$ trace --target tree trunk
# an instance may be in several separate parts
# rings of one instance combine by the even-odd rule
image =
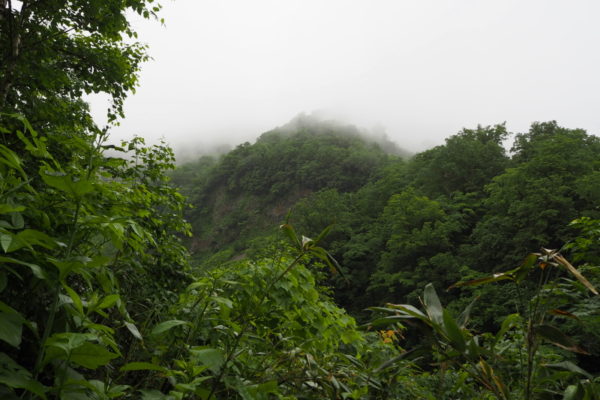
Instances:
[[[5,56],[5,68],[2,72],[2,78],[0,81],[0,112],[4,109],[9,91],[13,83],[14,73],[17,63],[19,55],[21,43],[21,29],[23,25],[24,17],[23,13],[25,12],[26,5],[23,1],[20,14],[13,12],[12,5],[10,0],[2,0],[2,20],[8,20],[2,24],[7,25],[9,34],[7,46],[8,52]],[[16,18],[17,14],[20,18]]]

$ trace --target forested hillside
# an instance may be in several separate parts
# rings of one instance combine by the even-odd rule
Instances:
[[[188,197],[191,204],[195,206],[189,213],[188,219],[194,223],[195,234],[190,247],[202,255],[210,254],[228,249],[241,253],[253,238],[273,232],[298,200],[324,189],[330,189],[343,193],[354,193],[370,181],[397,154],[408,154],[391,143],[377,143],[360,132],[357,128],[336,123],[319,121],[310,117],[300,115],[288,124],[262,135],[254,144],[244,143],[218,160],[204,157],[196,162],[179,167],[172,175],[173,181]]]
[[[0,2],[0,253],[0,399],[114,399],[175,400],[192,399],[597,399],[600,395],[600,305],[597,288],[600,283],[600,139],[581,130],[562,128],[556,122],[534,123],[528,132],[516,134],[510,152],[503,147],[508,135],[503,125],[466,129],[446,139],[445,144],[410,157],[390,141],[370,138],[357,128],[301,117],[219,157],[204,157],[176,169],[173,151],[165,144],[147,146],[141,137],[118,144],[108,142],[109,131],[123,114],[124,99],[137,85],[139,64],[148,57],[127,19],[132,15],[153,19],[161,9],[149,0],[88,0]],[[82,97],[85,92],[110,95],[109,126],[98,127]]]
[[[572,239],[575,232],[568,223],[582,217],[598,218],[600,139],[583,131],[563,128],[552,122],[533,124],[529,132],[517,134],[510,153],[503,147],[509,135],[503,125],[464,130],[448,138],[445,144],[408,158],[384,153],[382,148],[357,135],[356,129],[305,119],[265,134],[254,144],[243,144],[219,160],[181,167],[175,171],[174,182],[187,194],[194,208],[187,213],[196,236],[190,241],[192,251],[205,258],[220,252],[224,260],[241,257],[252,250],[257,239],[268,235],[291,212],[290,221],[307,237],[316,237],[327,225],[333,228],[323,243],[341,264],[350,283],[337,282],[335,292],[340,303],[357,315],[370,305],[404,301],[417,301],[421,289],[429,282],[443,289],[466,277],[505,270],[518,264],[525,254],[541,247],[557,248]],[[477,321],[489,329],[500,322],[487,307],[497,307],[498,299],[486,292],[479,307],[486,307],[486,319]],[[445,300],[459,300],[462,294],[458,290],[444,295]]]

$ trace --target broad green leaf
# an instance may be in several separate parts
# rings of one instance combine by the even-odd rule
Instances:
[[[159,335],[177,326],[184,325],[189,325],[189,322],[180,320],[168,320],[170,321],[165,321],[160,323],[153,328],[151,332],[151,335]]]
[[[20,131],[16,132],[21,141],[26,144],[25,149],[35,156],[39,158],[52,158],[51,154],[47,150],[47,148],[44,140],[38,138],[36,133],[26,119],[23,119],[25,130],[29,132],[31,136],[31,141],[25,137],[25,135]]]
[[[57,333],[53,335],[46,341],[45,346],[50,347],[56,348],[62,351],[65,355],[69,353],[74,349],[80,346],[84,343],[89,340],[93,340],[97,337],[92,334],[77,333],[71,332],[64,332],[62,333]]]
[[[107,358],[111,359],[117,357],[117,355],[109,352],[103,347],[99,345],[89,342],[99,340],[96,335],[89,333],[85,333],[63,332],[52,335],[45,343],[46,350],[43,365],[45,365],[53,360],[70,360],[84,367],[94,369],[98,365],[104,365]],[[96,356],[96,361],[93,360]]]
[[[125,321],[124,323],[126,328],[131,332],[134,337],[140,340],[143,340],[143,338],[136,325],[130,322]]]
[[[432,284],[430,283],[425,287],[423,300],[427,313],[432,321],[442,327],[443,321],[443,308],[435,290]]]
[[[582,375],[590,379],[594,379],[592,375],[575,364],[569,361],[564,361],[562,362],[550,364],[545,364],[544,366],[546,367],[566,370],[572,372]]]
[[[465,352],[466,346],[465,339],[461,330],[456,322],[449,313],[448,310],[443,309],[443,324],[444,330],[448,338],[453,346],[454,347],[461,352]]]
[[[358,331],[351,329],[345,329],[339,336],[340,341],[345,344],[356,343],[361,342],[364,338]]]
[[[23,216],[19,213],[12,213],[11,216],[11,223],[14,229],[23,229],[24,225],[24,221]]]
[[[465,328],[470,318],[470,314],[473,307],[476,302],[479,298],[480,297],[476,297],[463,311],[460,315],[457,321],[459,325],[461,328]]]
[[[104,297],[97,307],[100,309],[108,308],[113,306],[120,298],[121,297],[117,294],[112,294],[105,297]]]
[[[108,335],[114,335],[114,329],[108,326],[102,324],[90,323],[85,323],[84,326],[88,329],[105,333]]]
[[[120,357],[118,355],[107,350],[107,349],[100,345],[89,342],[85,342],[84,344],[72,350],[70,356],[70,361],[76,364],[89,369],[95,369],[101,366],[108,364],[111,360]]]
[[[554,344],[560,347],[570,351],[579,353],[584,354],[588,354],[575,343],[571,338],[566,335],[556,327],[544,324],[535,326],[534,330],[540,336]]]
[[[0,204],[0,214],[3,214],[16,212],[20,212],[25,210],[25,207],[21,205],[15,206],[16,205],[4,204]]]
[[[212,371],[216,373],[218,371],[225,361],[224,351],[220,349],[210,348],[193,348],[190,352],[192,356],[206,366]]]
[[[403,312],[412,317],[419,319],[429,325],[433,324],[432,323],[431,319],[425,314],[413,306],[408,304],[400,305],[394,305],[390,304],[389,307],[399,311]]]
[[[207,280],[200,280],[190,284],[186,289],[187,293],[188,292],[195,289],[201,288],[205,288],[210,286],[210,282]]]
[[[26,321],[21,314],[9,306],[2,302],[0,302],[0,339],[17,348],[20,346],[22,337],[22,326]]]
[[[42,269],[42,268],[37,265],[30,263],[24,262],[13,258],[0,256],[0,263],[8,263],[22,265],[27,267],[30,269],[34,276],[38,278],[43,280],[47,279],[47,275]]]
[[[163,372],[168,370],[166,368],[159,365],[147,362],[132,362],[127,364],[120,368],[121,371],[129,371],[150,370],[159,371]]]
[[[582,385],[576,384],[578,385],[568,385],[563,394],[563,400],[584,400],[584,391],[581,386]]]
[[[212,296],[210,299],[215,302],[222,306],[223,306],[229,309],[233,309],[234,306],[232,301],[229,299],[223,297],[217,296]]]
[[[48,249],[52,249],[56,247],[56,242],[50,237],[44,233],[36,230],[26,229],[21,231],[16,235],[11,235],[10,239],[3,238],[4,234],[0,234],[0,243],[5,252],[8,253],[16,251],[24,247],[31,248],[34,246],[40,246]]]
[[[106,395],[106,386],[104,382],[94,379],[87,379],[81,374],[76,371],[72,368],[66,367],[65,382],[62,388],[61,395],[61,400],[75,400],[108,399]],[[81,398],[82,394],[86,394],[85,398]]]
[[[32,126],[29,121],[26,117],[20,114],[7,114],[21,122],[23,125],[23,129],[30,134],[32,138],[36,138],[38,135],[36,131]]]
[[[287,223],[282,225],[281,224],[280,228],[283,232],[291,241],[294,246],[300,249],[302,248],[302,244],[298,238],[294,229],[290,224]]]
[[[21,161],[17,154],[12,151],[7,147],[3,145],[0,145],[0,163],[5,165],[17,171],[25,181],[28,179],[26,174],[24,170],[22,169],[21,165]]]
[[[24,172],[21,168],[21,160],[17,154],[4,145],[0,145],[0,163],[1,163],[21,172],[24,174]]]
[[[59,281],[65,281],[68,276],[72,273],[83,275],[85,271],[86,267],[86,260],[76,259],[72,259],[67,261],[55,260],[50,260],[53,265],[59,270]]]
[[[235,385],[235,389],[242,400],[258,400],[249,390],[249,388],[242,382],[238,379],[238,381]]]
[[[0,245],[5,253],[7,253],[13,241],[14,235],[9,233],[0,233]]]
[[[79,295],[71,288],[65,284],[62,285],[73,302],[73,304],[79,313],[82,315],[84,314],[83,305],[82,301]]]
[[[320,243],[330,232],[334,225],[332,224],[322,230],[314,241],[315,246],[316,245]]]
[[[476,359],[480,357],[481,349],[477,340],[477,337],[471,337],[467,342],[466,355],[472,359]]]
[[[105,266],[112,260],[111,257],[98,255],[90,258],[79,258],[87,267],[92,268],[99,268]]]
[[[45,233],[37,230],[31,229],[26,229],[20,232],[19,232],[17,236],[18,240],[25,242],[29,247],[34,245],[43,247],[50,250],[56,248],[57,244],[55,240],[51,237]]]
[[[2,384],[15,389],[22,389],[30,392],[44,399],[47,398],[45,394],[47,388],[37,381],[32,378],[31,373],[18,364],[4,353],[0,353],[0,385]]]
[[[46,184],[69,194],[77,198],[81,197],[84,195],[93,191],[94,186],[91,182],[85,179],[74,177],[61,172],[51,170],[47,168],[42,168],[40,171],[40,175]]]

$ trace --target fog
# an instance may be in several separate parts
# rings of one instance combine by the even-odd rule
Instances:
[[[418,151],[442,143],[444,138],[464,128],[506,122],[510,131],[525,131],[532,121],[557,120],[562,126],[583,128],[596,135],[600,130],[600,25],[600,1],[556,0],[500,1],[474,0],[269,0],[181,0],[163,1],[165,25],[133,18],[140,40],[148,44],[153,61],[143,64],[138,92],[126,101],[125,118],[111,133],[112,141],[138,135],[154,141],[162,137],[180,153],[203,152],[216,146],[251,141],[265,131],[282,125],[300,113],[315,113],[366,128],[385,129],[387,136],[409,151]],[[90,99],[97,120],[101,122],[107,100],[96,95]]]

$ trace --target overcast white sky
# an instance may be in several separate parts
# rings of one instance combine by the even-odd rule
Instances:
[[[285,123],[301,112],[323,111],[364,128],[382,125],[390,138],[409,150],[416,151],[443,143],[444,138],[463,128],[504,122],[511,131],[525,131],[532,121],[557,120],[562,126],[583,128],[596,135],[600,130],[600,0],[191,0],[163,1],[166,28],[155,22],[134,21],[141,41],[148,43],[153,60],[143,66],[140,89],[126,101],[126,119],[113,131],[112,139],[128,138],[135,134],[154,140],[162,136],[178,150],[208,147],[225,142],[237,144]],[[97,115],[103,114],[104,102],[96,97],[91,102]]]

